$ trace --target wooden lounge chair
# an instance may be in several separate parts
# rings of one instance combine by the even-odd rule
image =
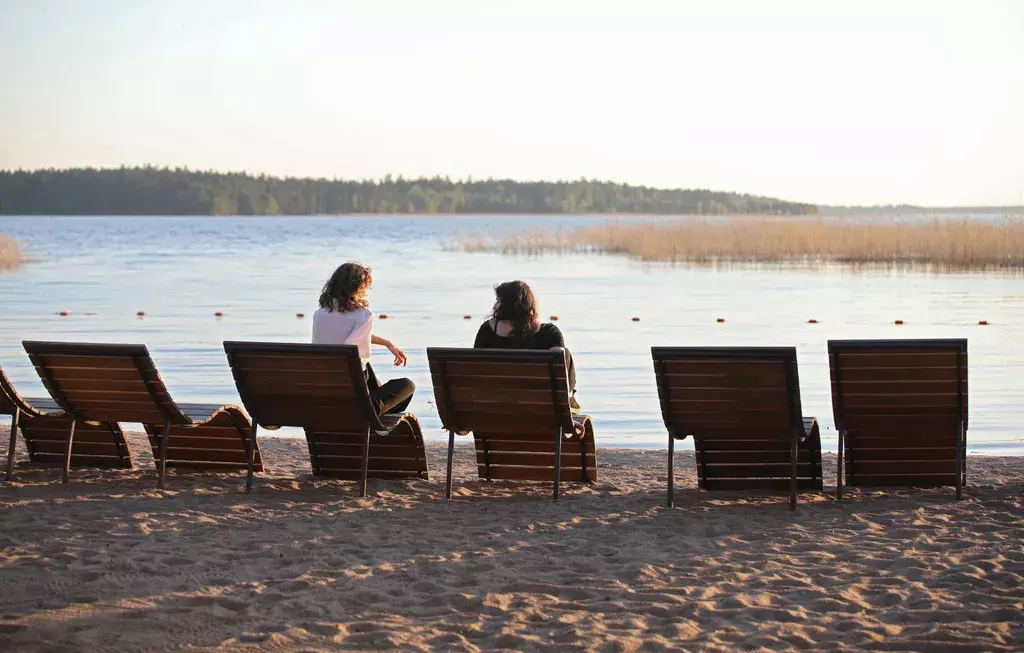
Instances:
[[[842,496],[844,462],[846,469],[845,483],[852,486],[932,487],[954,485],[958,501],[966,480],[966,436],[968,424],[967,339],[943,340],[833,340],[828,342],[833,408],[839,440],[837,499]]]
[[[252,471],[262,471],[262,461],[258,446],[249,434],[251,426],[245,414],[237,406],[213,404],[178,404],[174,402],[159,375],[145,345],[38,342],[25,341],[24,346],[44,384],[57,404],[76,421],[68,428],[67,443],[77,435],[76,424],[85,421],[142,423],[150,435],[158,470],[158,488],[164,489],[166,467],[217,471],[249,470],[246,491],[250,491]]]
[[[795,509],[798,490],[821,490],[823,485],[819,428],[815,418],[802,416],[795,348],[674,348],[652,347],[652,354],[663,418],[668,431],[668,507],[674,506],[674,479],[673,474],[674,440],[694,436],[699,488],[705,490],[744,490],[753,489],[789,491],[791,511]]]
[[[474,432],[479,477],[484,479],[531,480],[552,481],[554,501],[559,499],[559,485],[562,480],[593,482],[597,480],[596,452],[592,422],[587,416],[571,414],[564,352],[556,351],[438,348],[428,348],[427,352],[438,411],[449,436],[446,484],[446,497],[451,498],[454,434]]]
[[[253,419],[253,436],[258,425],[268,429],[291,426],[304,428],[314,475],[359,481],[359,496],[366,496],[366,478],[427,477],[426,456],[419,422],[412,413],[378,416],[372,405],[356,346],[247,342],[223,342],[240,397]]]
[[[73,419],[67,416],[52,398],[25,398],[20,395],[0,367],[0,414],[10,415],[12,419],[6,471],[7,481],[12,480],[17,433],[20,429],[28,451],[30,463],[63,463],[62,481],[67,483],[70,467],[132,468],[132,461],[127,443],[117,422],[90,423],[82,422],[77,425],[77,437],[69,448],[68,435]]]

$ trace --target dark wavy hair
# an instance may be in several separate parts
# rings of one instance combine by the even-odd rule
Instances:
[[[329,311],[339,310],[346,311],[352,311],[369,306],[369,302],[364,298],[357,298],[361,290],[370,288],[373,280],[371,269],[357,262],[346,262],[338,267],[323,287],[319,300],[319,306]]]
[[[502,283],[496,286],[494,290],[499,305],[491,317],[497,321],[508,321],[512,326],[510,337],[514,343],[521,346],[529,344],[539,323],[539,319],[536,299],[528,284],[522,281],[517,280]]]

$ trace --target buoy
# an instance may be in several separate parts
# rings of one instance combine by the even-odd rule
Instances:
[[[138,311],[137,314],[138,317],[143,317],[145,316],[145,312],[143,311]]]
[[[58,315],[64,317],[69,316],[69,312],[65,311],[60,311]]]
[[[304,318],[304,313],[298,312],[300,313],[296,313],[296,317],[299,318]]]
[[[558,321],[559,317],[557,315],[553,315],[549,318],[552,322],[557,321]]]
[[[725,319],[720,317],[716,319],[717,324],[718,323],[724,323],[725,321]]]
[[[978,325],[985,326],[989,325],[989,322],[986,320],[981,320],[977,323],[980,324]]]
[[[467,320],[473,319],[472,318],[472,316],[467,314],[468,315],[464,315],[464,319]]]
[[[640,320],[640,318],[635,316],[630,319],[634,322],[639,322]]]
[[[810,324],[817,324],[818,322],[817,320],[812,318],[813,319],[809,319],[808,322]]]
[[[214,313],[215,317],[223,317],[224,313],[219,311]]]
[[[896,325],[903,325],[904,323],[904,321],[900,319],[898,319],[894,321],[895,326]]]
[[[388,319],[388,315],[384,313],[383,313],[379,315],[379,319],[385,320],[383,319]]]

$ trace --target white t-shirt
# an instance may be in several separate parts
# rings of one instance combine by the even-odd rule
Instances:
[[[373,312],[368,308],[360,308],[354,311],[329,311],[323,308],[319,308],[313,313],[312,344],[352,344],[356,345],[364,367],[370,358],[370,352],[373,318]]]

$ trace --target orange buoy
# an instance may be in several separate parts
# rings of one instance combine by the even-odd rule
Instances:
[[[809,325],[810,324],[817,324],[818,322],[816,319],[812,318],[808,320]]]
[[[558,321],[559,317],[557,315],[553,315],[549,318],[552,322],[557,321]]]
[[[69,316],[69,312],[67,311],[61,311],[57,314],[60,316],[64,317]]]
[[[898,319],[894,321],[895,326],[896,325],[903,325],[904,323],[904,321],[900,319]]]
[[[215,317],[223,317],[224,313],[219,311],[214,313]]]
[[[473,319],[472,318],[472,316],[467,314],[468,315],[464,315],[464,319],[467,320]]]
[[[630,319],[634,322],[639,322],[640,320],[640,318],[635,316]]]
[[[725,319],[720,317],[716,319],[717,324],[718,323],[724,323],[725,321]]]
[[[981,320],[977,323],[980,324],[978,325],[985,326],[989,325],[989,322],[986,320]]]
[[[383,319],[388,319],[388,314],[382,313],[379,315],[379,319],[385,320]]]
[[[300,313],[296,313],[296,317],[299,318],[303,318],[305,317],[304,313],[298,312]]]
[[[138,311],[137,314],[138,317],[143,317],[145,316],[145,312],[143,311]]]

